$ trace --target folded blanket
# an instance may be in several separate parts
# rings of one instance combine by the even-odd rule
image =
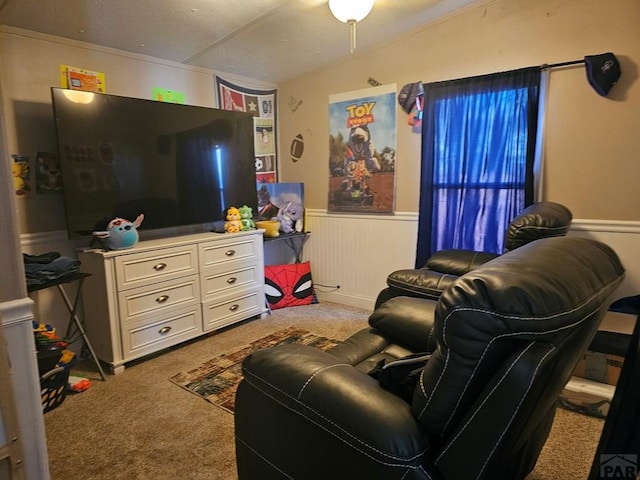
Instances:
[[[30,264],[34,263],[41,264],[47,264],[51,262],[60,256],[60,252],[47,252],[47,253],[36,255],[32,255],[23,253],[23,259],[25,264]]]
[[[68,257],[60,256],[46,263],[40,263],[40,261],[30,262],[25,261],[25,270],[27,285],[40,285],[59,278],[63,276],[78,272],[81,264],[79,260]]]

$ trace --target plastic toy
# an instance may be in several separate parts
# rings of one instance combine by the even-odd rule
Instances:
[[[254,223],[253,218],[253,213],[252,208],[246,205],[239,208],[241,218],[242,228],[243,231],[256,229],[255,221]]]
[[[39,323],[33,320],[32,324],[36,348],[38,351],[55,350],[60,350],[67,347],[68,343],[67,341],[56,334],[56,329],[51,324]]]
[[[279,236],[280,234],[279,230],[280,224],[277,220],[265,220],[256,222],[257,228],[265,230],[264,237],[275,238]]]
[[[280,229],[285,233],[302,232],[303,230],[304,207],[299,202],[291,201],[285,204],[278,212],[277,219],[280,224]]]
[[[110,221],[106,231],[95,231],[91,234],[96,238],[102,240],[106,240],[107,245],[110,250],[115,250],[131,248],[137,244],[139,237],[137,229],[141,224],[144,219],[144,215],[140,214],[134,222],[124,219],[118,217]]]
[[[225,224],[225,231],[228,233],[234,233],[242,231],[242,226],[240,210],[235,207],[230,207],[227,211],[226,217],[227,221]]]
[[[86,390],[91,387],[91,382],[88,378],[76,376],[69,376],[68,381],[68,388],[75,392],[81,392]]]

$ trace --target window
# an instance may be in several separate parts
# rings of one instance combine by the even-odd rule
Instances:
[[[422,267],[431,253],[444,249],[467,249],[502,253],[505,231],[510,221],[534,200],[534,164],[537,130],[541,70],[535,67],[514,71],[425,85],[423,121],[421,189],[416,267]]]

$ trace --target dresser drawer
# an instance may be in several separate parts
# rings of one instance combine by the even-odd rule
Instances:
[[[203,303],[203,326],[205,331],[216,329],[249,318],[250,316],[259,314],[263,312],[265,308],[265,300],[263,295],[261,289],[251,289],[245,291],[238,295],[233,297],[227,297],[218,301],[214,300]]]
[[[140,322],[129,325],[122,329],[122,337],[124,357],[130,359],[145,355],[190,339],[195,337],[202,333],[202,326],[200,304],[174,310],[164,316],[160,316],[152,322]]]
[[[118,294],[118,299],[121,324],[130,323],[161,314],[167,310],[182,306],[198,304],[200,299],[199,286],[199,278],[196,274],[186,277],[127,290]]]
[[[117,290],[122,290],[189,275],[193,274],[198,272],[197,245],[186,245],[186,246],[158,249],[152,252],[143,252],[119,256],[115,259]]]
[[[258,258],[262,240],[262,236],[244,236],[233,239],[233,235],[229,234],[229,240],[202,243],[199,247],[200,262],[202,267],[219,266],[229,262],[247,260],[254,260]]]
[[[204,302],[208,299],[214,299],[216,296],[232,294],[233,290],[256,286],[259,282],[263,282],[264,274],[263,268],[258,271],[258,267],[255,263],[239,262],[234,262],[230,269],[226,269],[221,272],[220,269],[210,268],[204,270],[201,274],[202,296]]]

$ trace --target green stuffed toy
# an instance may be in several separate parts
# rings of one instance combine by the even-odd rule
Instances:
[[[253,230],[257,228],[253,220],[252,208],[246,205],[239,208],[240,212],[241,221],[242,227],[242,231]]]

